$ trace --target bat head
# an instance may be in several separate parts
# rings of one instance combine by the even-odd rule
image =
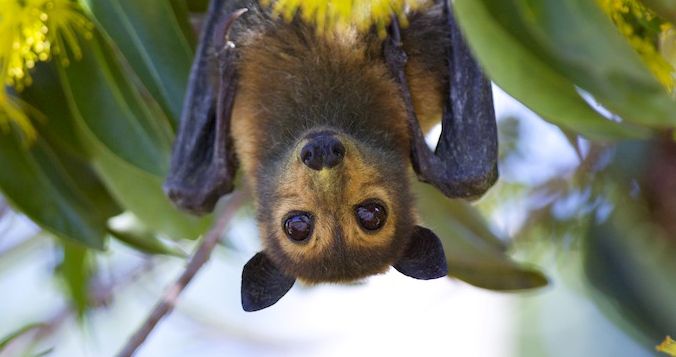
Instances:
[[[429,230],[416,225],[409,185],[406,161],[393,152],[374,147],[363,141],[336,130],[323,128],[309,131],[298,140],[278,166],[264,177],[259,176],[258,193],[258,219],[265,249],[251,260],[244,269],[242,291],[244,310],[256,310],[272,305],[289,290],[296,278],[308,283],[352,281],[383,272],[393,266],[403,273],[418,279],[431,279],[446,275],[447,271],[443,250],[437,237]]]

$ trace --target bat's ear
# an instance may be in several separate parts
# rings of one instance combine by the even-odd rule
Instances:
[[[223,195],[232,191],[236,165],[236,160],[230,136],[230,120],[237,82],[235,63],[236,49],[227,37],[232,24],[245,10],[241,10],[230,13],[224,11],[224,0],[212,0],[191,71],[186,95],[181,116],[181,123],[172,153],[170,171],[164,186],[165,192],[178,207],[196,214],[204,214],[212,211],[218,199]]]
[[[430,230],[416,225],[409,244],[403,256],[393,267],[403,274],[416,279],[427,280],[439,278],[448,275],[448,269],[445,256],[442,245],[438,237]]]
[[[289,277],[282,273],[264,253],[260,252],[251,258],[244,267],[242,275],[241,296],[241,300],[243,309],[248,312],[257,311],[271,306],[281,299],[291,288],[295,282],[295,278]]]

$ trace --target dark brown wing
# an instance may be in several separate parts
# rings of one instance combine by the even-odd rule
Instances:
[[[411,97],[403,70],[406,62],[406,56],[401,45],[398,23],[393,22],[390,40],[386,42],[385,53],[386,59],[396,79],[400,83],[408,114],[409,127],[411,132],[411,158],[413,167],[421,181],[427,182],[438,188],[448,197],[473,199],[479,197],[489,189],[497,179],[497,132],[491,86],[466,44],[447,1],[444,1],[444,13],[449,29],[450,41],[439,41],[449,44],[445,52],[448,57],[448,91],[442,119],[442,132],[436,149],[433,154],[426,145],[423,134],[414,111]]]
[[[178,207],[195,214],[203,214],[212,211],[219,197],[232,191],[234,177],[237,165],[230,135],[230,118],[237,85],[237,75],[234,64],[237,54],[235,47],[226,38],[230,26],[243,11],[227,12],[224,6],[226,0],[212,0],[200,38],[196,56],[193,63],[189,80],[189,87],[185,98],[179,131],[173,148],[170,171],[164,186],[165,192]]]

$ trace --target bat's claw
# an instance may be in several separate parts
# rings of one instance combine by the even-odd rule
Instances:
[[[234,47],[234,42],[232,42],[229,36],[230,30],[232,26],[238,18],[249,10],[246,8],[242,8],[235,11],[228,16],[226,20],[222,21],[218,26],[218,28],[214,31],[213,36],[213,43],[215,48],[220,49]]]

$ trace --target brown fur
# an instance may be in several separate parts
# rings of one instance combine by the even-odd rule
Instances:
[[[413,99],[414,106],[421,129],[426,133],[430,131],[434,126],[440,122],[443,109],[444,95],[445,93],[442,82],[436,74],[425,69],[423,65],[419,62],[417,58],[413,58],[406,66],[406,73],[409,86]]]
[[[446,60],[447,56],[446,48],[449,44],[448,28],[442,15],[442,7],[438,5],[412,15],[410,21],[410,27],[403,31],[403,39],[404,47],[409,59],[406,68],[406,75],[413,99],[414,107],[423,132],[427,132],[440,121],[443,110],[444,100],[447,95],[448,78],[447,74],[448,68]]]
[[[308,282],[332,281],[344,282],[383,272],[402,255],[416,221],[409,189],[409,132],[399,90],[381,56],[381,40],[371,34],[361,35],[350,32],[321,37],[311,28],[296,22],[289,24],[278,22],[256,31],[248,31],[240,38],[239,87],[232,118],[232,131],[236,152],[249,185],[255,193],[259,225],[265,252],[283,272]],[[430,61],[420,58],[419,53],[411,57],[407,71],[421,125],[426,131],[439,119],[443,94],[443,68],[431,68]],[[299,153],[305,142],[305,135],[318,130],[333,130],[346,149],[344,160],[333,169],[311,170],[300,161]],[[382,229],[374,233],[365,232],[359,225],[354,214],[354,207],[368,199],[378,199],[389,213]],[[292,242],[283,232],[283,220],[292,211],[308,212],[314,216],[315,224],[311,238],[305,243]],[[413,53],[421,52],[413,43],[409,48]]]
[[[232,130],[237,152],[248,177],[255,176],[255,169],[248,163],[260,163],[263,159],[260,152],[261,140],[269,134],[273,136],[294,135],[286,131],[296,128],[303,130],[312,129],[312,124],[323,119],[337,121],[350,120],[350,106],[362,108],[371,107],[371,127],[386,126],[388,136],[392,136],[402,153],[408,153],[408,131],[398,87],[391,78],[384,62],[373,54],[380,45],[380,40],[350,33],[345,36],[326,38],[316,36],[314,29],[301,26],[281,25],[268,33],[251,33],[241,42],[243,48],[239,68],[240,84],[232,118]],[[299,105],[309,105],[306,109],[296,110],[296,117],[271,122],[270,116]],[[321,118],[326,110],[343,110],[346,117],[340,117],[340,113],[334,118]],[[336,101],[336,106],[329,102],[333,97],[342,99]],[[280,123],[288,124],[292,120],[292,126],[283,127]]]

